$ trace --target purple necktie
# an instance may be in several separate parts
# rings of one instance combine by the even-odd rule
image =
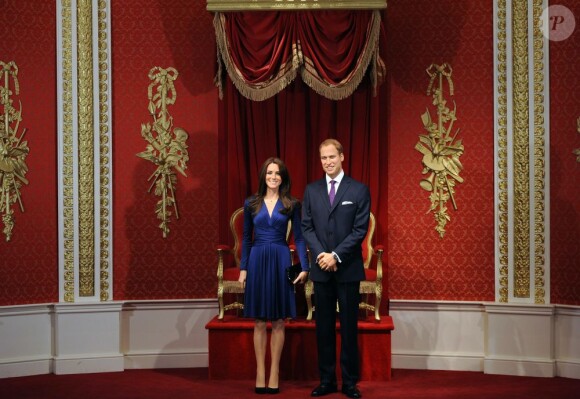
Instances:
[[[335,185],[336,181],[335,180],[331,180],[330,182],[331,184],[331,188],[329,194],[330,205],[332,206],[333,203],[335,198]]]

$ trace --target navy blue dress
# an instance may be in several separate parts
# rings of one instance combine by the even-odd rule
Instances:
[[[269,320],[296,318],[296,305],[294,289],[291,283],[287,280],[286,269],[291,263],[290,251],[285,237],[289,221],[291,217],[294,240],[303,271],[308,271],[306,248],[301,229],[301,211],[299,202],[295,206],[291,215],[285,215],[279,212],[283,209],[282,201],[277,200],[271,218],[264,202],[258,213],[253,215],[247,199],[244,205],[244,224],[242,246],[241,270],[247,270],[244,305],[244,316]]]

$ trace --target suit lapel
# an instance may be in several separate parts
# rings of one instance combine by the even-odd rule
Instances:
[[[319,181],[319,185],[318,190],[320,195],[321,201],[321,202],[325,204],[327,209],[330,211],[330,204],[327,186],[326,179],[327,178],[324,178]],[[335,196],[335,200],[336,202],[336,198]]]

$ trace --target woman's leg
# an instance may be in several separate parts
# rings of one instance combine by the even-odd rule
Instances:
[[[267,344],[267,337],[266,322],[263,320],[256,320],[254,328],[254,338],[253,336],[257,368],[256,369],[256,387],[265,387],[265,360]]]
[[[269,380],[268,387],[273,388],[279,388],[279,367],[282,350],[284,345],[285,335],[285,324],[283,319],[278,320],[272,321],[272,331],[270,347],[271,351],[271,364]]]

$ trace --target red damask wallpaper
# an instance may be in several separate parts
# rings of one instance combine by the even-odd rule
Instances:
[[[576,26],[571,36],[561,41],[550,41],[549,53],[550,57],[550,185],[550,272],[551,303],[580,305],[580,165],[572,151],[580,147],[580,135],[578,123],[580,116],[580,75],[578,71],[578,61],[580,57],[580,3],[571,0],[557,2],[565,6],[575,15]]]
[[[22,119],[18,131],[18,136],[27,128],[23,141],[27,141],[30,151],[26,161],[29,170],[25,177],[30,183],[21,187],[21,193],[24,213],[16,206],[14,210],[15,224],[10,242],[5,242],[4,225],[0,220],[0,306],[5,305],[52,302],[58,301],[58,274],[57,197],[56,136],[56,6],[54,1],[39,2],[34,0],[4,0],[0,8],[0,61],[7,63],[13,61],[17,64],[20,94],[16,96],[14,84],[10,82],[14,107],[22,111]]]
[[[114,0],[111,4],[112,26],[113,107],[114,241],[114,300],[139,299],[202,298],[216,297],[217,281],[215,276],[217,265],[216,253],[218,209],[217,150],[217,90],[213,84],[216,61],[215,40],[211,14],[205,10],[206,1],[164,0],[144,2],[136,0]],[[150,184],[147,180],[155,169],[153,164],[135,156],[145,150],[146,142],[141,136],[141,124],[153,121],[147,110],[148,100],[149,70],[156,66],[164,68],[173,67],[180,73],[175,83],[177,102],[167,108],[176,126],[184,128],[189,134],[187,142],[190,160],[186,172],[188,177],[179,176],[176,195],[180,214],[179,220],[171,219],[169,237],[164,240],[154,208],[159,197],[147,192]]]
[[[416,0],[412,2],[390,0],[387,14],[387,56],[389,103],[384,105],[388,114],[388,194],[387,198],[388,226],[382,239],[388,246],[389,296],[394,299],[494,301],[493,75],[493,2]],[[216,259],[214,247],[218,239],[218,192],[217,91],[213,85],[216,52],[211,13],[205,10],[206,2],[182,0],[143,2],[136,0],[112,0],[113,161],[114,230],[113,234],[114,300],[189,298],[212,298],[216,296]],[[25,214],[16,209],[16,225],[11,243],[0,236],[0,305],[51,302],[58,301],[58,266],[56,144],[56,3],[27,0],[6,0],[0,15],[0,62],[15,61],[19,68],[20,97],[30,151],[28,158],[30,184],[22,188]],[[551,218],[550,222],[551,302],[580,305],[578,262],[580,167],[571,151],[580,147],[576,121],[580,115],[580,78],[572,61],[579,58],[580,34],[577,29],[568,40],[550,43],[550,95],[551,129],[550,148]],[[445,239],[438,238],[427,192],[420,188],[422,155],[413,148],[424,131],[420,116],[426,108],[433,109],[431,97],[425,94],[429,80],[425,70],[431,63],[447,63],[453,67],[454,97],[458,109],[456,125],[465,148],[462,176],[466,181],[456,187],[457,212],[451,209]],[[152,121],[147,109],[148,72],[153,66],[177,68],[177,103],[168,107],[176,125],[188,131],[188,178],[178,177],[177,195],[180,219],[172,221],[168,239],[163,239],[154,210],[158,198],[148,191],[153,164],[135,156],[147,146],[140,134],[141,124]],[[578,17],[580,10],[573,0],[561,1]]]
[[[389,1],[387,16],[387,34],[389,50],[387,62],[390,90],[389,116],[388,213],[389,217],[388,234],[389,294],[392,299],[494,301],[494,195],[493,56],[493,2],[444,0],[435,2],[429,0],[405,1]],[[425,134],[421,117],[427,108],[435,116],[431,96],[426,95],[429,79],[426,70],[431,63],[451,65],[455,94],[451,98],[445,85],[445,96],[451,108],[453,100],[457,105],[457,119],[452,130],[461,129],[457,137],[462,139],[465,150],[460,159],[464,168],[460,175],[466,180],[456,187],[457,212],[448,204],[450,218],[444,238],[440,238],[434,228],[436,224],[432,213],[428,213],[430,207],[429,192],[418,186],[422,176],[421,153],[414,149],[420,134]]]

